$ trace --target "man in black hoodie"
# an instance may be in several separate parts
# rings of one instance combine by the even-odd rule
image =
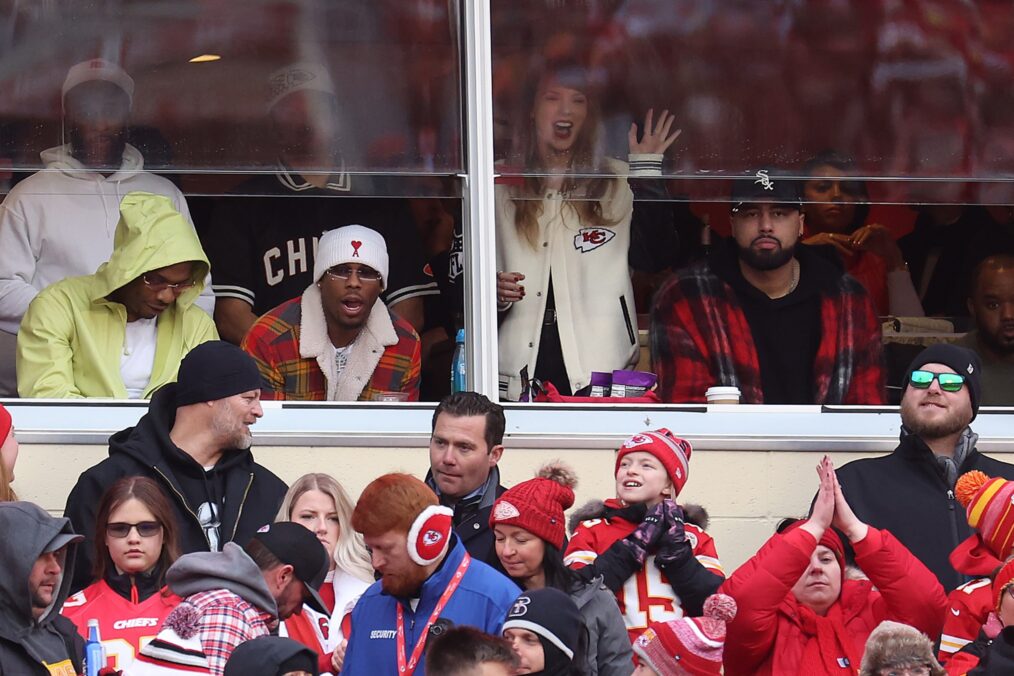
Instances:
[[[65,571],[73,565],[75,551],[82,537],[74,533],[68,519],[52,517],[37,505],[27,502],[0,503],[0,674],[22,675],[33,674],[61,674],[69,676],[81,673],[82,665],[83,641],[70,621],[60,615],[59,611],[69,594],[70,580]]]
[[[954,487],[958,477],[971,470],[979,470],[990,476],[1014,480],[1014,466],[983,455],[975,449],[978,436],[968,427],[977,414],[981,390],[981,362],[974,352],[955,345],[937,344],[924,349],[911,364],[905,379],[900,411],[902,424],[900,445],[890,455],[849,462],[837,471],[839,481],[848,502],[859,519],[873,527],[888,530],[935,574],[948,592],[972,578],[957,573],[949,559],[951,552],[971,534],[963,507],[955,500]]]
[[[260,403],[260,375],[252,359],[237,347],[220,340],[198,345],[181,361],[178,380],[159,389],[152,397],[147,414],[135,425],[111,436],[109,458],[84,472],[69,496],[65,513],[76,529],[91,542],[95,531],[95,510],[106,487],[124,476],[147,476],[159,483],[171,498],[177,513],[181,552],[219,551],[227,541],[247,542],[260,526],[273,521],[287,486],[269,470],[255,463],[250,449],[252,438],[249,428],[263,413]],[[92,581],[90,547],[84,547],[74,569],[72,590],[79,590]]]

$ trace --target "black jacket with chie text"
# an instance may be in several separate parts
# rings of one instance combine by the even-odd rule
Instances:
[[[971,534],[964,507],[955,499],[954,493],[932,451],[920,438],[903,428],[900,445],[891,454],[881,457],[852,461],[836,471],[847,501],[859,519],[873,527],[888,530],[937,576],[947,593],[970,579],[954,570],[948,558],[953,549]],[[978,436],[968,430],[962,441],[970,446],[967,456],[959,469],[958,476],[972,470],[979,470],[990,476],[1014,480],[1014,466],[983,455],[974,448]]]
[[[96,512],[101,496],[117,479],[129,476],[143,476],[155,480],[163,489],[176,511],[176,523],[181,553],[220,550],[225,543],[232,541],[244,546],[260,527],[273,521],[287,488],[285,483],[267,469],[255,463],[251,449],[227,450],[214,468],[207,470],[173,443],[169,435],[174,423],[176,384],[172,382],[156,391],[151,400],[148,411],[135,426],[116,433],[110,438],[109,458],[83,472],[68,498],[65,513],[78,533],[84,534],[88,540],[81,546],[74,572],[72,591],[78,591],[92,582],[93,555]],[[217,541],[209,534],[208,505],[213,505],[218,516]]]

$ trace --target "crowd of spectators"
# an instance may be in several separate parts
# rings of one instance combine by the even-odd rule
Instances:
[[[856,162],[836,151],[821,152],[798,167],[765,165],[731,181],[727,226],[706,227],[662,176],[667,154],[684,152],[681,124],[670,111],[650,108],[627,131],[627,163],[600,153],[606,95],[593,64],[570,53],[538,60],[517,97],[519,127],[501,163],[495,192],[499,381],[502,400],[527,397],[530,381],[552,384],[561,396],[588,395],[594,375],[650,364],[662,402],[701,403],[708,387],[736,387],[742,403],[879,404],[897,399],[900,373],[913,352],[885,341],[878,316],[947,316],[954,323],[937,338],[970,347],[991,367],[980,400],[988,405],[1011,403],[1008,373],[1014,360],[1014,295],[1008,282],[1013,250],[990,210],[957,204],[921,204],[905,237],[874,208]],[[109,60],[91,59],[70,68],[61,91],[67,143],[42,153],[48,169],[20,180],[0,204],[0,394],[8,396],[146,398],[175,377],[181,358],[198,343],[219,338],[241,346],[257,360],[265,399],[330,400],[438,400],[449,391],[448,365],[453,335],[462,324],[462,257],[460,216],[437,217],[406,199],[377,197],[376,180],[347,170],[348,138],[338,133],[342,103],[327,68],[315,62],[294,62],[267,77],[266,115],[277,166],[215,198],[201,198],[196,231],[186,199],[174,184],[145,170],[141,152],[127,141],[135,86],[129,74]],[[644,278],[654,280],[646,297],[638,290]]]
[[[560,674],[564,675],[1002,673],[1014,662],[1014,527],[1007,512],[1014,489],[1014,467],[980,453],[971,425],[981,407],[1014,402],[1014,244],[987,207],[920,203],[904,236],[875,209],[856,161],[831,149],[789,167],[767,162],[727,182],[728,232],[672,195],[662,166],[683,141],[682,121],[658,105],[626,129],[626,162],[601,154],[610,103],[593,64],[566,58],[541,62],[525,79],[494,194],[500,398],[521,400],[531,380],[552,384],[563,397],[587,395],[595,373],[633,369],[642,358],[639,331],[648,328],[648,358],[662,402],[699,403],[713,387],[735,388],[742,404],[878,404],[900,399],[901,438],[894,453],[834,467],[827,457],[819,464],[816,497],[736,570],[724,570],[704,509],[679,500],[690,473],[692,446],[668,429],[641,430],[620,446],[612,470],[616,496],[572,509],[577,476],[560,462],[547,464],[530,480],[504,487],[497,464],[504,452],[504,410],[479,394],[448,392],[448,345],[462,322],[463,243],[460,214],[441,213],[435,238],[419,205],[380,195],[371,178],[348,170],[349,140],[338,133],[341,101],[327,68],[315,62],[292,63],[269,76],[265,115],[277,166],[205,202],[196,220],[175,184],[144,169],[144,156],[127,140],[136,87],[130,75],[109,60],[91,59],[70,68],[60,93],[66,142],[41,153],[46,170],[20,180],[0,204],[0,397],[149,399],[145,416],[109,439],[109,457],[80,475],[61,519],[17,498],[11,486],[19,451],[10,414],[0,405],[0,533],[0,579],[0,673],[81,674],[90,621],[98,621],[110,674]],[[354,502],[334,476],[310,473],[288,486],[254,459],[252,429],[266,400],[441,401],[434,411],[426,477],[390,474],[375,478]],[[949,318],[954,329],[916,355],[885,346],[882,316]],[[912,154],[921,131],[916,124],[898,158]],[[642,279],[652,279],[647,300],[637,293]]]
[[[108,458],[81,474],[59,519],[9,493],[17,452],[10,415],[0,406],[4,454],[0,524],[6,533],[26,534],[0,541],[0,668],[5,673],[80,673],[89,626],[97,624],[105,650],[104,674],[237,673],[238,665],[257,663],[277,674],[553,674],[570,675],[1003,673],[1014,651],[1008,620],[1014,621],[1014,524],[1008,512],[1014,485],[1014,467],[980,453],[973,428],[988,368],[967,348],[939,343],[924,350],[908,366],[901,402],[901,444],[892,454],[835,467],[826,455],[817,467],[817,493],[806,515],[785,520],[755,555],[734,571],[724,570],[703,509],[679,498],[691,475],[692,445],[666,428],[635,433],[618,448],[613,468],[616,495],[572,512],[577,474],[559,461],[548,463],[532,479],[504,488],[497,466],[504,454],[504,408],[471,391],[448,395],[434,410],[427,477],[388,473],[373,480],[353,503],[337,479],[321,473],[302,476],[289,487],[253,460],[251,428],[260,416],[261,373],[253,357],[228,342],[211,340],[196,347],[182,361],[178,381],[158,388],[139,424],[111,437]]]

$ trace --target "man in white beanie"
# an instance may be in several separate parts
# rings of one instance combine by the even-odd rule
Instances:
[[[91,59],[71,67],[62,88],[64,143],[40,153],[46,169],[28,177],[15,186],[0,205],[0,323],[0,396],[17,396],[14,373],[16,336],[23,316],[34,297],[46,287],[67,277],[93,274],[111,256],[122,197],[133,190],[167,196],[176,210],[192,225],[187,203],[181,192],[168,180],[143,171],[144,160],[140,152],[127,142],[129,118],[134,94],[134,80],[119,66],[103,59]],[[198,305],[211,313],[215,305],[208,278]]]
[[[262,399],[346,401],[380,399],[388,393],[404,393],[409,401],[419,400],[420,340],[410,323],[394,314],[379,298],[387,280],[389,265],[385,239],[377,232],[361,225],[350,225],[326,232],[321,238],[314,266],[313,282],[299,297],[283,303],[260,317],[247,333],[242,346],[256,361],[262,377]]]
[[[215,273],[216,321],[222,339],[239,344],[258,317],[272,308],[299,295],[312,280],[320,236],[327,230],[358,223],[380,232],[386,240],[390,259],[390,275],[385,274],[382,301],[421,333],[424,319],[424,299],[432,300],[440,291],[423,255],[424,250],[406,200],[372,196],[371,179],[361,174],[354,176],[347,169],[354,161],[354,135],[341,128],[339,100],[328,69],[318,62],[298,62],[271,73],[266,94],[267,112],[277,163],[274,173],[262,174],[240,184],[231,195],[214,199],[205,243]]]

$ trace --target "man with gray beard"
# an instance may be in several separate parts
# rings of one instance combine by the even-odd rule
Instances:
[[[221,340],[199,344],[180,363],[178,382],[165,385],[153,394],[148,411],[135,426],[116,433],[110,439],[109,457],[83,473],[68,498],[65,513],[76,529],[92,542],[95,528],[95,510],[106,487],[124,476],[146,476],[160,483],[175,508],[182,553],[201,551],[220,551],[227,541],[247,542],[260,527],[273,521],[287,486],[269,470],[253,462],[251,427],[263,414],[260,402],[260,375],[253,360],[236,346]],[[94,545],[83,546],[75,565],[72,592],[90,584],[93,561],[89,555]]]
[[[853,461],[836,471],[847,501],[858,518],[873,527],[888,530],[934,573],[948,592],[971,578],[956,572],[949,559],[951,552],[971,534],[964,510],[955,500],[954,487],[959,476],[972,470],[979,470],[989,476],[1014,480],[1014,466],[986,456],[976,450],[977,435],[968,427],[978,411],[981,394],[982,367],[978,356],[968,349],[948,344],[937,344],[924,349],[910,365],[905,379],[901,407],[901,438],[899,446],[889,456]]]

